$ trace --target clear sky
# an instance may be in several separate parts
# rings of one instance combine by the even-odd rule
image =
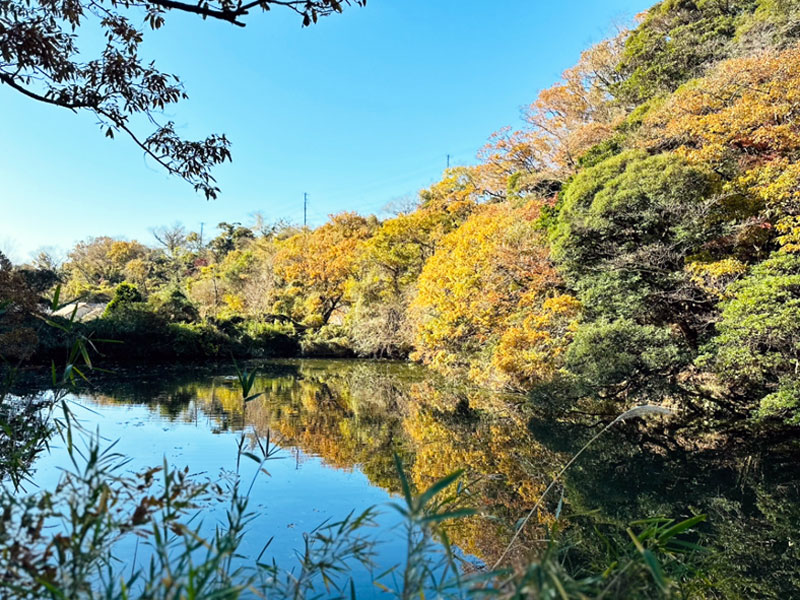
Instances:
[[[579,53],[652,4],[652,0],[369,0],[367,8],[351,8],[302,30],[297,16],[280,10],[250,16],[246,28],[169,13],[166,28],[146,34],[144,53],[155,58],[160,69],[181,75],[190,99],[171,107],[166,117],[175,121],[182,136],[200,138],[211,132],[227,133],[233,144],[233,162],[215,171],[223,194],[211,203],[181,180],[168,177],[123,137],[106,140],[91,117],[36,103],[0,84],[0,246],[19,262],[43,245],[66,248],[88,236],[109,235],[151,243],[150,228],[179,221],[196,231],[204,221],[207,235],[221,221],[249,223],[255,210],[269,218],[302,222],[303,191],[309,193],[309,225],[320,225],[328,214],[348,210],[380,214],[386,204],[411,195],[439,178],[450,153],[452,164],[469,164],[490,134],[504,125],[520,125],[520,110],[578,59]]]

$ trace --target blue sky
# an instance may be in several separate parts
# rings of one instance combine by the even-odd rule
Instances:
[[[449,153],[453,164],[469,164],[490,134],[504,125],[519,125],[521,107],[532,101],[541,88],[550,86],[587,46],[605,37],[651,4],[651,0],[575,0],[558,3],[530,0],[369,0],[366,9],[352,8],[303,30],[296,16],[280,10],[250,16],[245,29],[177,14],[168,15],[167,26],[156,32],[147,32],[144,53],[155,58],[160,69],[181,75],[190,99],[170,108],[165,117],[175,121],[181,135],[198,138],[212,132],[225,132],[233,142],[233,162],[215,171],[223,192],[219,200],[208,202],[185,183],[163,173],[125,138],[105,139],[91,117],[37,104],[0,85],[3,124],[0,136],[0,246],[19,261],[41,246],[67,247],[88,236],[109,235],[151,243],[150,228],[179,221],[194,230],[204,221],[207,235],[221,221],[248,223],[254,210],[269,218],[301,222],[303,192],[309,193],[309,225],[320,225],[328,214],[348,210],[379,214],[386,204],[411,195],[439,178]]]

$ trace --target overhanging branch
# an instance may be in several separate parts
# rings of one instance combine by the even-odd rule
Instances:
[[[91,103],[79,103],[65,102],[44,96],[28,89],[16,82],[13,77],[6,74],[0,73],[0,81],[18,91],[24,95],[37,101],[73,110],[85,108],[95,108]]]
[[[270,6],[282,6],[292,10],[304,18],[304,25],[310,24],[312,20],[316,22],[318,16],[324,16],[336,12],[341,12],[341,6],[351,4],[350,0],[329,1],[323,0],[310,1],[306,0],[253,0],[231,9],[221,8],[212,8],[205,4],[196,4],[173,0],[147,0],[147,3],[169,9],[179,10],[207,17],[225,21],[243,28],[246,24],[238,19],[249,14],[251,8],[260,7],[269,10]],[[362,6],[366,5],[366,0],[354,0],[355,4]]]
[[[176,0],[147,0],[152,4],[166,8],[179,10],[225,21],[241,27],[246,25],[237,18],[245,15],[249,12],[243,7],[233,11],[213,9],[204,6],[175,1]]]

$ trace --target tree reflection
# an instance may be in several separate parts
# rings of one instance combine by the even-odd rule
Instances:
[[[284,448],[298,448],[297,456],[312,455],[339,469],[360,469],[373,484],[393,492],[400,491],[392,455],[399,454],[417,491],[458,469],[465,469],[465,492],[477,514],[451,524],[448,536],[461,550],[491,565],[511,541],[516,523],[534,505],[553,476],[602,424],[559,420],[535,412],[524,398],[444,385],[440,379],[405,363],[306,360],[262,363],[254,390],[265,395],[245,405],[232,372],[208,370],[161,375],[130,374],[99,382],[94,402],[142,403],[166,419],[191,422],[208,418],[215,430],[248,431],[264,436],[268,429]],[[800,586],[800,546],[794,541],[800,516],[800,477],[794,467],[797,448],[782,450],[738,447],[736,453],[715,444],[689,452],[682,448],[689,440],[676,435],[665,445],[662,430],[654,437],[635,423],[627,423],[602,438],[568,471],[561,485],[524,529],[510,557],[517,564],[542,552],[559,503],[562,511],[560,526],[575,546],[570,558],[578,570],[603,564],[605,548],[600,533],[618,531],[635,519],[660,516],[682,519],[699,512],[710,515],[701,540],[713,550],[705,567],[725,598],[790,597]]]

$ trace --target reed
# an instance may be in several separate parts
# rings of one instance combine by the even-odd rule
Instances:
[[[541,505],[545,498],[564,474],[595,441],[601,437],[616,424],[629,419],[650,414],[673,415],[672,411],[666,407],[655,405],[640,405],[626,411],[618,416],[581,447],[561,469],[557,472],[532,508],[517,526],[514,535],[491,569],[495,570],[500,567],[525,526]]]

